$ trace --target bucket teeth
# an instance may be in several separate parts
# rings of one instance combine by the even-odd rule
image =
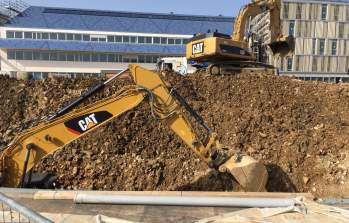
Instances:
[[[268,178],[268,174],[266,168],[262,163],[258,162],[251,157],[245,155],[241,155],[238,160],[235,156],[232,157],[222,165],[219,167],[219,171],[223,172],[227,172],[233,175],[236,181],[243,187],[245,191],[255,192],[259,192],[266,191],[266,186]]]

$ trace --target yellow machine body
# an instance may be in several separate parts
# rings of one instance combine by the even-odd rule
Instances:
[[[257,60],[256,56],[249,45],[246,35],[250,18],[255,16],[267,10],[270,12],[270,22],[271,40],[268,44],[274,53],[282,52],[283,53],[290,51],[293,47],[293,38],[290,36],[283,36],[281,32],[281,23],[280,16],[281,0],[252,0],[252,2],[244,6],[240,11],[239,15],[235,21],[233,34],[230,36],[218,33],[214,33],[200,34],[193,37],[186,47],[186,55],[187,59],[197,62],[210,62],[214,63],[230,61],[255,61]]]
[[[223,61],[235,59],[236,60],[256,60],[255,56],[251,52],[247,51],[248,45],[246,42],[234,41],[230,39],[219,37],[210,37],[202,39],[195,40],[186,45],[186,57],[190,59],[198,62],[215,61]]]

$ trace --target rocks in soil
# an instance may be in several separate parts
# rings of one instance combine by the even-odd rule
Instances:
[[[203,118],[213,130],[217,132],[222,143],[236,150],[240,150],[262,161],[267,167],[269,174],[268,191],[310,192],[318,196],[342,196],[348,192],[349,144],[349,86],[300,81],[290,78],[258,74],[223,76],[207,76],[201,73],[197,73],[184,78],[170,73],[165,77]],[[54,172],[58,177],[58,187],[69,189],[114,190],[235,190],[239,189],[229,176],[207,168],[164,123],[158,122],[151,116],[149,105],[145,101],[137,108],[124,114],[115,120],[85,136],[42,160],[35,170]],[[0,131],[0,147],[4,147],[20,132],[37,124],[44,117],[56,111],[101,79],[49,79],[41,81],[19,81],[0,75],[0,100],[1,104]],[[114,84],[92,98],[84,104],[112,95],[122,87],[133,82],[126,80],[117,80]],[[197,125],[193,124],[199,135],[203,135],[203,131]]]

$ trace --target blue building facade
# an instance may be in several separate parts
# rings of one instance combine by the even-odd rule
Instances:
[[[219,16],[202,16],[167,14],[86,10],[78,9],[42,7],[31,6],[16,16],[10,19],[0,27],[0,38],[1,72],[14,75],[21,73],[28,73],[36,78],[41,78],[53,74],[65,74],[71,76],[91,74],[98,74],[105,70],[119,70],[125,68],[128,63],[140,63],[149,68],[154,68],[156,62],[159,57],[178,56],[185,56],[185,43],[196,33],[203,33],[217,30],[223,33],[232,34],[234,18]]]

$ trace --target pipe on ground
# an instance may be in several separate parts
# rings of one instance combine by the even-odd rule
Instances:
[[[86,204],[104,204],[127,205],[152,205],[175,206],[202,206],[225,207],[242,207],[246,208],[251,207],[257,207],[261,208],[266,207],[285,207],[294,206],[298,203],[295,199],[285,198],[247,198],[225,197],[219,197],[205,196],[201,197],[195,196],[146,196],[124,195],[100,195],[84,194],[78,193],[74,200],[75,203]]]

